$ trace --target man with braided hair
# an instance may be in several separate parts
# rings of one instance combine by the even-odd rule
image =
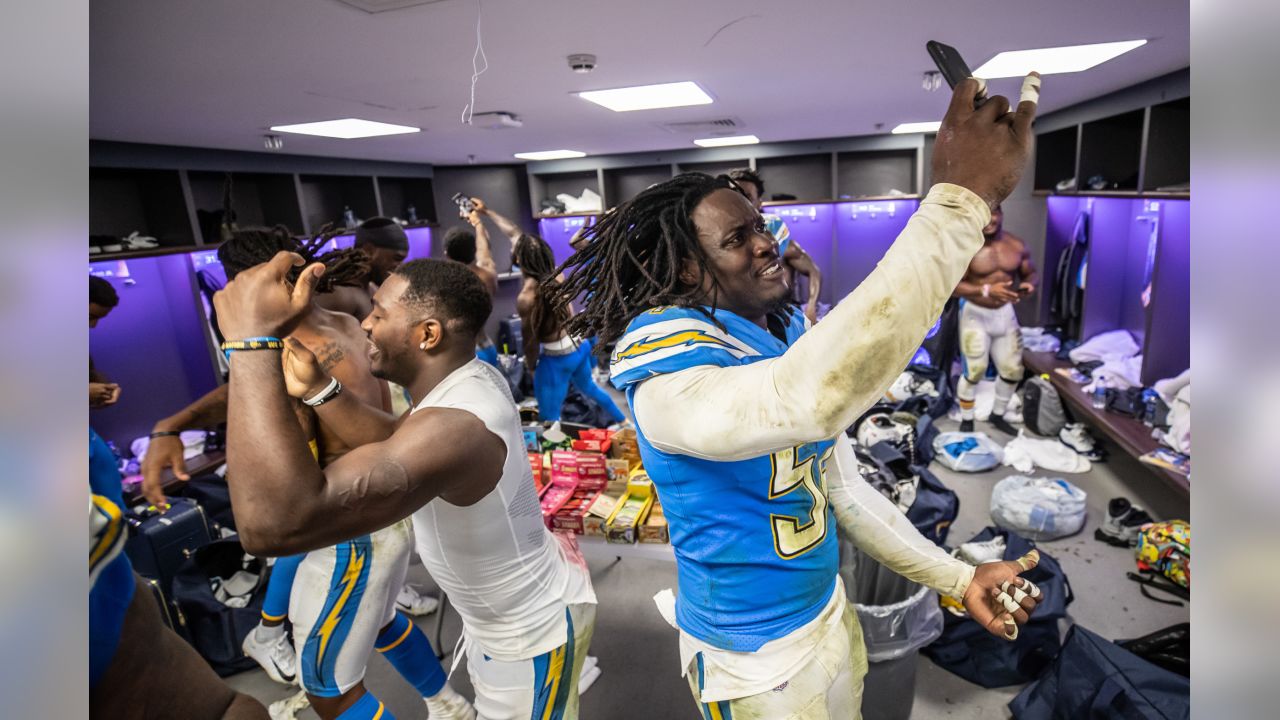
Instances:
[[[610,396],[592,379],[591,344],[566,332],[565,325],[571,314],[570,300],[552,300],[558,280],[552,249],[543,239],[523,233],[512,247],[512,265],[518,266],[524,277],[524,284],[517,298],[516,307],[522,321],[522,336],[526,366],[533,374],[535,395],[541,420],[558,424],[570,384],[602,407],[613,424],[625,422],[625,415]]]
[[[346,313],[362,321],[372,309],[372,295],[381,284],[407,256],[409,249],[407,236],[403,228],[391,218],[375,217],[364,221],[356,229],[353,251],[364,257],[365,274],[357,277],[344,277],[333,285],[331,291],[319,297],[318,302],[325,309]]]
[[[836,524],[867,554],[904,577],[961,600],[973,619],[994,634],[1013,639],[1042,594],[1018,575],[1036,565],[1035,552],[1017,561],[968,566],[922,537],[900,511],[862,479],[845,429],[899,376],[979,249],[990,212],[1016,185],[1031,146],[1039,77],[1027,77],[1016,113],[1001,96],[974,107],[985,88],[973,78],[957,85],[933,152],[933,188],[875,271],[812,330],[788,301],[791,291],[777,246],[763,219],[730,178],[687,173],[642,192],[588,230],[589,242],[566,263],[576,268],[564,283],[544,283],[555,304],[584,296],[585,310],[567,322],[568,332],[617,344],[611,355],[611,382],[626,393],[635,418],[643,463],[663,502],[677,559],[678,597],[667,591],[656,598],[663,613],[679,630],[682,667],[705,718],[760,717],[809,720],[859,717],[867,661],[858,624],[838,575]]]
[[[447,685],[446,676],[424,634],[396,609],[397,592],[403,587],[414,536],[408,521],[402,521],[344,543],[276,560],[264,602],[262,623],[245,637],[242,648],[277,682],[300,683],[316,712],[323,718],[371,718],[381,706],[362,686],[369,653],[376,647],[424,697],[432,720],[475,717],[470,705]],[[350,314],[326,310],[314,302],[289,337],[304,347],[334,380],[334,388],[384,412],[392,410],[387,384],[371,375],[365,332]],[[314,283],[320,297],[369,274],[368,256],[356,248],[315,255],[327,238],[321,235],[302,246],[284,228],[239,230],[217,250],[229,280],[287,250],[324,265],[327,273]],[[179,431],[215,425],[226,421],[231,383],[217,388],[182,411],[157,423],[143,466],[143,492],[157,507],[165,503],[160,484],[163,469],[170,467],[185,480]],[[320,463],[326,466],[356,448],[318,417],[314,407],[330,399],[324,392],[293,403],[294,414]],[[294,645],[290,645],[282,624],[287,616],[294,625]],[[288,281],[297,283],[299,271],[295,269]]]

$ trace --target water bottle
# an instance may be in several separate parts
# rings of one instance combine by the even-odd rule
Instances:
[[[354,228],[359,224],[353,212],[349,206],[344,207],[343,220],[346,228]]]
[[[1092,407],[1099,410],[1104,409],[1107,403],[1107,389],[1101,386],[1096,386],[1092,394]]]
[[[414,205],[410,204],[406,209],[406,213],[408,222],[413,223],[419,222],[418,218],[416,214],[416,209]]]

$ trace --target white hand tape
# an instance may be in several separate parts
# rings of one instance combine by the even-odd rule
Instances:
[[[1029,101],[1033,103],[1038,103],[1040,93],[1041,79],[1037,76],[1029,75],[1024,78],[1021,89],[1019,103]]]

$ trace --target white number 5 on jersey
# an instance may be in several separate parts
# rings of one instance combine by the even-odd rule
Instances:
[[[791,559],[799,556],[816,546],[825,538],[827,531],[827,487],[824,470],[832,452],[830,448],[819,458],[817,444],[806,444],[772,454],[769,499],[773,500],[802,488],[810,495],[812,504],[806,518],[770,514],[775,551],[784,559]]]

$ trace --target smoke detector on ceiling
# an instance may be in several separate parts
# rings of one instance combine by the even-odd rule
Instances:
[[[496,130],[522,127],[523,123],[518,116],[512,113],[503,111],[495,111],[473,114],[471,125],[478,128]]]
[[[575,73],[588,73],[594,70],[597,63],[596,55],[581,53],[569,55],[567,59],[570,67]]]

